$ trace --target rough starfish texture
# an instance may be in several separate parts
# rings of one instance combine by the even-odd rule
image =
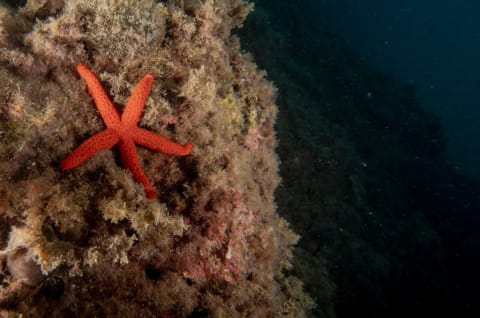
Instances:
[[[118,144],[124,166],[130,170],[136,180],[144,185],[146,196],[150,198],[155,198],[155,192],[152,185],[144,173],[140,165],[135,143],[160,152],[182,156],[189,155],[193,147],[191,141],[182,146],[162,136],[137,126],[153,81],[153,74],[147,74],[135,87],[122,115],[120,116],[110,99],[103,89],[99,79],[83,64],[79,64],[76,69],[86,83],[90,94],[93,98],[107,129],[89,138],[79,146],[61,162],[60,167],[65,170],[74,168],[99,151],[110,148]]]

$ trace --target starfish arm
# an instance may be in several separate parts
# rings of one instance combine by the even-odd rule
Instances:
[[[82,64],[78,64],[77,69],[78,73],[85,81],[87,85],[90,94],[94,100],[95,104],[103,119],[107,127],[112,127],[116,126],[120,124],[120,117],[118,113],[113,104],[108,96],[105,92],[100,82],[96,76],[88,69],[86,65]]]
[[[147,74],[136,86],[133,91],[121,116],[121,120],[124,125],[129,126],[136,126],[140,119],[144,106],[145,102],[147,98],[153,82],[153,78],[152,74]]]
[[[121,139],[119,146],[122,159],[125,167],[130,170],[136,180],[144,185],[146,197],[150,199],[155,197],[156,195],[151,184],[144,173],[141,167],[139,162],[138,155],[134,142],[130,139]]]
[[[190,141],[183,146],[172,141],[167,138],[153,132],[137,127],[133,130],[131,135],[135,143],[146,147],[150,149],[162,152],[168,154],[183,156],[189,155],[193,147],[192,143]]]
[[[69,155],[60,163],[60,167],[64,170],[68,170],[76,167],[93,155],[99,151],[104,149],[108,149],[112,147],[119,141],[119,137],[117,133],[112,129],[108,129],[96,134],[88,139],[79,146]]]

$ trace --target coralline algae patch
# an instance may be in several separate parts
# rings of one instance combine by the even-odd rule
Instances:
[[[231,35],[232,28],[239,27],[252,9],[252,4],[238,0],[216,1],[88,1],[32,0],[20,9],[0,6],[0,226],[1,259],[0,312],[5,317],[84,316],[188,317],[196,316],[301,317],[314,303],[303,291],[301,282],[289,273],[292,248],[299,239],[276,213],[273,192],[279,182],[273,125],[276,117],[275,89],[246,53],[241,53],[239,39]],[[73,170],[62,171],[58,165],[78,144],[106,128],[84,83],[76,74],[75,66],[83,62],[95,73],[120,114],[135,84],[147,73],[151,73],[155,79],[138,125],[183,144],[190,140],[194,145],[193,153],[184,157],[172,156],[137,147],[140,162],[157,195],[152,201],[146,198],[142,187],[122,165],[119,152],[114,149],[101,151]]]

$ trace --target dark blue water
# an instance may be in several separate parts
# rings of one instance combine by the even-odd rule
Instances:
[[[443,2],[438,1],[332,0],[288,0],[283,1],[257,0],[255,12],[248,18],[240,34],[243,48],[252,53],[256,63],[265,70],[278,88],[279,115],[276,126],[279,139],[278,153],[281,161],[280,171],[283,182],[277,191],[278,211],[302,237],[295,252],[293,273],[305,281],[305,288],[319,304],[310,317],[480,317],[479,287],[480,283],[480,175],[478,166],[480,151],[479,63],[476,59],[480,54],[480,1]]]
[[[480,17],[480,1],[474,0],[451,1],[417,0],[392,1],[376,0],[322,0],[311,2],[318,14],[331,28],[339,33],[356,52],[373,66],[405,82],[412,83],[416,87],[421,105],[440,115],[448,141],[447,154],[460,171],[480,180]]]

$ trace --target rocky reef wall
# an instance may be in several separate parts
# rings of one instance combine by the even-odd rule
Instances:
[[[273,125],[276,117],[275,88],[257,68],[249,55],[241,52],[238,38],[231,35],[231,29],[240,26],[252,8],[251,4],[238,0],[215,1],[85,0],[31,0],[19,9],[0,4],[0,235],[1,261],[0,312],[3,317],[52,317],[69,316],[128,317],[274,317],[279,316],[302,317],[313,302],[302,290],[302,283],[289,273],[292,250],[298,238],[277,214],[273,193],[279,182]],[[134,86],[146,73],[153,73],[154,82],[139,125],[181,143],[192,141],[194,151],[186,157],[172,156],[137,147],[141,163],[157,194],[153,201],[146,198],[142,187],[123,166],[117,149],[101,151],[73,170],[61,171],[59,162],[84,140],[104,129],[104,124],[75,68],[78,63],[85,63],[97,76],[120,113]]]

